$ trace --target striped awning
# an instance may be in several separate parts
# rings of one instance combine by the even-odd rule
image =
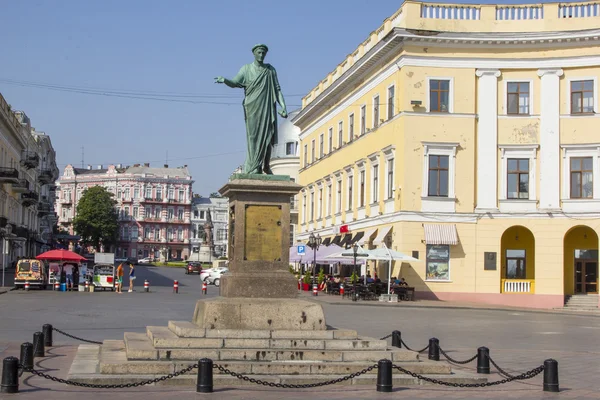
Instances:
[[[369,242],[374,234],[377,230],[377,228],[376,228],[366,231],[365,235],[358,241],[358,244],[362,246],[363,245]]]
[[[424,224],[425,238],[425,244],[444,245],[457,245],[459,242],[456,225],[452,224]]]
[[[328,237],[323,240],[321,244],[325,246],[329,246],[331,242],[332,238],[330,237]]]
[[[383,227],[379,229],[379,232],[377,236],[373,242],[374,245],[382,244],[386,237],[389,233],[392,228],[391,224],[390,226]]]

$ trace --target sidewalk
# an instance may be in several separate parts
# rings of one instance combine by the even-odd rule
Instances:
[[[330,295],[319,291],[319,296],[314,296],[308,292],[300,292],[299,297],[308,300],[316,301],[325,304],[352,306],[375,307],[381,307],[422,308],[456,309],[472,309],[496,311],[505,311],[535,313],[546,313],[568,315],[574,315],[600,318],[600,308],[596,311],[573,311],[562,309],[538,309],[481,303],[459,302],[453,302],[437,300],[423,300],[392,302],[384,302],[369,300],[359,300],[355,302],[348,297],[344,298],[338,295]]]

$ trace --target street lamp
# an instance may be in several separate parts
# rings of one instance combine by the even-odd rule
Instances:
[[[307,246],[313,249],[314,255],[314,259],[312,275],[313,287],[314,289],[315,282],[316,257],[316,253],[318,249],[322,242],[322,240],[319,234],[318,233],[316,237],[313,233],[311,233],[308,239],[308,241]],[[312,291],[315,292],[314,290]]]
[[[354,244],[353,247],[353,256],[354,260],[353,267],[353,276],[355,276],[356,270],[356,265],[357,255],[359,247],[358,244]],[[353,279],[353,294],[352,299],[353,301],[357,301],[356,285],[356,281],[357,280]]]

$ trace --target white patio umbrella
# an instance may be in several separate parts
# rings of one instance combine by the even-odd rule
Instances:
[[[367,250],[368,255],[367,259],[372,260],[376,260],[389,261],[388,274],[388,295],[390,294],[391,276],[391,269],[392,261],[409,262],[421,262],[421,260],[397,251],[390,249],[383,243],[384,248],[380,248],[369,250]]]
[[[332,258],[337,259],[346,258],[354,260],[355,255],[353,247],[343,251],[331,254],[324,258]],[[357,245],[356,259],[369,259],[368,257],[370,256],[369,251],[364,249],[361,246]],[[365,285],[366,283],[366,273],[365,275]]]

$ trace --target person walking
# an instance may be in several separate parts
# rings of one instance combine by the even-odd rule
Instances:
[[[119,264],[116,275],[117,275],[117,282],[116,293],[117,293],[121,294],[122,292],[123,277],[124,273],[123,266],[122,264]]]
[[[68,291],[72,291],[73,287],[73,265],[69,264],[64,264],[63,266],[63,270],[65,274],[65,278],[66,288]]]
[[[130,267],[129,272],[129,288],[128,292],[130,293],[133,292],[134,282],[135,278],[136,280],[135,272],[135,268],[133,263],[130,263],[129,266]]]

